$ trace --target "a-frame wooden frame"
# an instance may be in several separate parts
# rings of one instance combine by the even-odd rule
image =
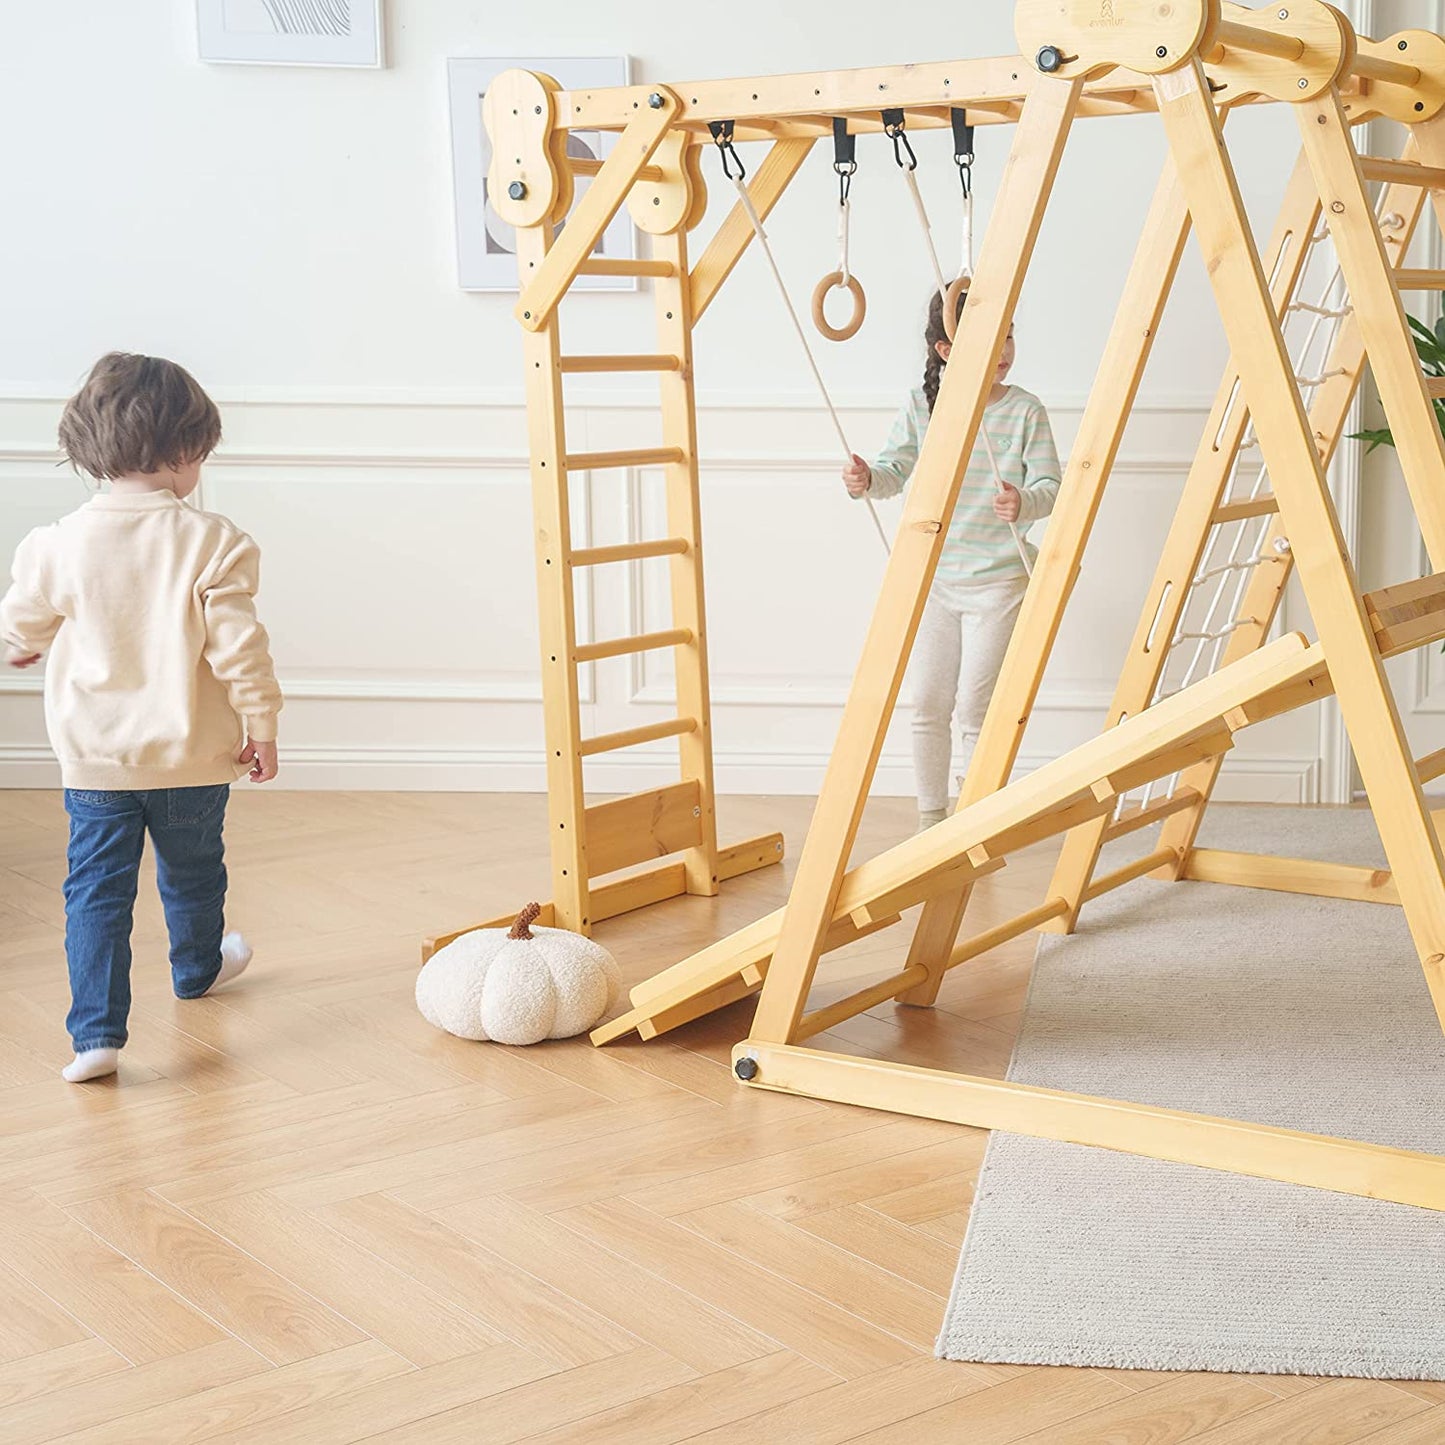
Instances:
[[[945,971],[1032,927],[1071,926],[1083,902],[1146,873],[1223,877],[1228,865],[1193,850],[1193,833],[1220,760],[1240,728],[1333,692],[1338,698],[1437,1011],[1445,1021],[1445,859],[1420,787],[1434,763],[1411,759],[1382,659],[1445,635],[1445,572],[1361,596],[1323,473],[1366,358],[1372,363],[1434,567],[1445,570],[1445,451],[1398,296],[1401,285],[1442,285],[1445,276],[1399,269],[1424,194],[1445,187],[1439,114],[1445,102],[1445,39],[1417,31],[1377,43],[1359,39],[1338,11],[1312,0],[1265,12],[1207,0],[1165,6],[1113,0],[1104,26],[1093,0],[1019,0],[1015,19],[1024,59],[948,66],[965,88],[937,69],[708,83],[628,101],[620,91],[568,98],[568,113],[625,127],[611,195],[614,209],[657,149],[641,106],[668,112],[682,129],[728,118],[737,138],[771,136],[777,149],[822,133],[828,114],[864,115],[880,85],[920,123],[945,123],[949,106],[1016,123],[1014,143],[822,791],[787,907],[632,990],[633,1010],[596,1033],[599,1043],[636,1028],[645,1038],[762,988],[751,1035],[733,1053],[737,1076],[749,1085],[1057,1138],[1445,1209],[1445,1159],[1380,1146],[808,1049],[802,1043],[845,1017],[890,999],[929,1004]],[[1157,110],[1170,154],[958,811],[941,825],[851,869],[848,858],[964,467],[1072,121],[1079,115]],[[1274,549],[1250,580],[1250,614],[1234,619],[1226,664],[1171,696],[1155,698],[1158,674],[1131,655],[1109,730],[1019,781],[1007,781],[1189,227],[1196,231],[1230,342],[1233,368],[1185,493],[1152,599],[1151,632],[1179,622],[1162,584],[1188,587],[1209,528],[1252,516],[1272,516]],[[1249,228],[1221,130],[1221,109],[1262,98],[1292,104],[1304,144],[1265,271]],[[1349,290],[1352,317],[1336,344],[1340,385],[1320,392],[1307,414],[1279,325],[1303,269],[1302,245],[1323,213]],[[1039,907],[961,943],[957,939],[972,883],[1027,843],[1073,829],[1055,884]],[[822,952],[890,924],[915,903],[926,905],[903,969],[846,999],[809,1013],[808,994]],[[522,325],[541,330],[586,252],[572,222],[521,297]],[[1359,157],[1349,127],[1368,112],[1411,124],[1413,152],[1401,161]],[[1265,639],[1289,568],[1296,566],[1321,640]],[[1248,417],[1275,488],[1244,503],[1222,496]],[[1104,878],[1093,875],[1101,841],[1162,823],[1160,844]],[[694,287],[731,269],[748,236],[732,223],[717,264],[694,271]],[[1320,868],[1305,890],[1364,897],[1358,882]],[[1394,212],[1383,238],[1366,186],[1370,179],[1389,182]],[[1142,783],[1175,778],[1159,801],[1122,813],[1117,805]],[[779,161],[769,204],[787,181]]]

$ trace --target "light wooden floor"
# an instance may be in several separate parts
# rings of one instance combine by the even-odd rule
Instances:
[[[257,946],[254,969],[232,993],[188,1004],[170,997],[156,904],[147,897],[138,922],[132,1039],[119,1080],[78,1088],[59,1081],[67,993],[61,954],[64,818],[53,794],[0,792],[0,1441],[175,1442],[528,1441],[664,1445],[665,1441],[1047,1443],[1445,1442],[1445,1386],[942,1364],[931,1358],[985,1140],[979,1132],[737,1089],[726,1068],[727,1047],[746,1032],[746,1005],[657,1042],[596,1051],[582,1041],[518,1051],[454,1040],[427,1027],[411,1003],[419,934],[525,902],[540,876],[541,801],[528,797],[258,793],[238,788],[231,819],[232,916]],[[821,1046],[1002,1073],[1023,998],[1031,941],[952,973],[937,1012],[878,1009],[819,1039]],[[732,885],[723,901],[682,900],[610,925],[599,935],[619,955],[630,982],[776,904],[785,874],[774,868]],[[809,809],[801,800],[730,800],[724,838],[782,826],[795,850]],[[1050,857],[1040,852],[983,884],[981,923],[1041,888]],[[874,970],[897,943],[886,934],[837,957],[825,995]],[[874,807],[860,846],[868,852],[907,831],[911,808],[890,801]]]

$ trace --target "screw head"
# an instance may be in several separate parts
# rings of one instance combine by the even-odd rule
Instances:
[[[1341,201],[1337,200],[1331,203],[1330,209],[1333,214],[1342,214],[1345,210],[1345,204]]]
[[[1408,46],[1408,41],[1401,39],[1403,40],[1398,41],[1397,46],[1398,50],[1402,51],[1406,50]]]
[[[1288,10],[1281,8],[1277,13],[1278,19],[1283,20],[1281,21],[1288,19]]]
[[[527,195],[527,188],[525,183],[520,180],[514,180],[508,186],[508,196],[514,200],[521,200]]]
[[[1167,57],[1168,51],[1166,46],[1162,45],[1156,47],[1156,57],[1162,59]]]
[[[744,1082],[748,1082],[756,1078],[759,1072],[759,1065],[755,1059],[748,1057],[738,1059],[733,1069],[737,1077]]]
[[[1309,83],[1307,77],[1301,77],[1297,83],[1298,87],[1302,90],[1308,88]]]
[[[654,92],[648,95],[648,104],[650,108],[657,109],[663,108],[665,101],[663,96],[660,93]]]

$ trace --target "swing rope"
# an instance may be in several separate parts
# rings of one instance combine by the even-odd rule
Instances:
[[[751,226],[776,283],[780,295],[847,460],[851,464],[854,454],[849,444],[840,419],[776,261],[772,248],[745,183],[746,171],[731,139],[733,123],[716,121],[708,123],[722,157],[724,175],[734,186],[741,206]],[[872,500],[865,495],[864,500],[885,552],[891,552],[887,536]]]
[[[881,111],[885,132],[893,142],[895,160],[909,190],[934,275],[936,286],[946,314],[951,286],[945,277],[933,239],[931,226],[916,179],[917,159],[906,136],[904,112],[899,108]],[[965,143],[959,122],[955,121],[955,159],[958,163],[965,196],[965,243],[971,248],[971,218],[972,192],[970,170],[972,162],[972,127],[966,127],[968,135]],[[992,440],[982,417],[978,428],[988,457],[997,493],[1006,493],[1007,485],[1002,477]],[[1008,522],[1008,526],[1027,577],[1033,577],[1033,567],[1023,536],[1015,522]],[[971,253],[965,252],[965,266],[971,267]],[[954,117],[963,113],[955,108]]]

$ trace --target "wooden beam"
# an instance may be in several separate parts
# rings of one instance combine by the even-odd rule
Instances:
[[[1185,860],[1181,876],[1191,880],[1358,901],[1398,905],[1400,900],[1389,870],[1259,854],[1194,848]]]
[[[1079,1144],[1434,1209],[1445,1209],[1445,1158],[1387,1146],[992,1079],[777,1044],[753,1038],[733,1050],[734,1070],[740,1065],[750,1087]]]

